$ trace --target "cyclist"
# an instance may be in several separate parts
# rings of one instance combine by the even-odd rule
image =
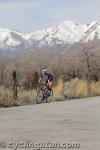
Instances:
[[[48,88],[49,92],[48,91],[48,96],[51,96],[51,92],[53,84],[53,75],[49,73],[48,73],[47,69],[43,69],[41,72],[40,77],[38,83],[39,84],[43,84],[44,86],[44,88]]]

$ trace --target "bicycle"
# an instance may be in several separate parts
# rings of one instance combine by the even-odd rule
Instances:
[[[46,102],[47,103],[51,101],[53,97],[53,90],[52,89],[50,90],[47,85],[46,88],[44,84],[40,84],[39,86],[38,84],[39,89],[36,96],[36,100],[37,104],[43,103]]]

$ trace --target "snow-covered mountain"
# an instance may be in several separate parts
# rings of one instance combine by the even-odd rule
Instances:
[[[54,27],[38,31],[32,32],[34,33],[25,34],[7,29],[4,29],[0,28],[0,50],[3,51],[16,51],[38,48],[44,48],[42,47],[49,48],[55,48],[61,46],[72,45],[79,42],[80,40],[86,42],[91,41],[96,39],[100,39],[100,23],[99,21],[95,21],[89,24],[82,24],[76,23],[72,21],[65,21],[60,24]]]
[[[64,22],[59,25],[55,27],[49,28],[45,30],[39,31],[32,33],[30,38],[32,41],[32,39],[40,42],[40,43],[45,45],[46,44],[50,45],[51,47],[52,43],[53,45],[55,41],[56,44],[68,43],[72,44],[72,43],[80,41],[80,40],[85,32],[86,30],[86,25],[77,24],[71,21],[66,21]]]

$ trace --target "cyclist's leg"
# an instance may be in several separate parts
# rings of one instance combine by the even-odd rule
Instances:
[[[51,96],[52,87],[53,85],[53,81],[52,80],[48,80],[48,96]]]
[[[49,89],[52,89],[53,85],[53,81],[52,80],[48,80],[48,85]]]

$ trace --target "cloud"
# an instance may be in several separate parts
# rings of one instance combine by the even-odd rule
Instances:
[[[69,20],[73,20],[73,21],[82,23],[83,22],[90,22],[94,20],[98,20],[100,17],[100,1],[98,0],[82,0],[84,1],[78,0],[0,0],[0,20],[2,20],[0,23],[0,27],[2,24],[5,28],[5,26],[17,29],[22,31],[24,30],[25,32],[28,31],[36,30],[58,24],[59,23],[68,19]]]
[[[17,11],[22,11],[28,9],[32,9],[30,8],[38,6],[42,4],[47,0],[0,0],[0,9],[2,10],[6,9],[5,10],[7,9],[8,11],[8,9],[13,10],[19,12]]]
[[[30,27],[32,31],[33,28],[34,30],[34,25],[38,26],[37,25],[37,23],[39,19],[39,12],[41,15],[41,7],[44,5],[45,1],[49,1],[47,0],[0,0],[0,20],[3,20],[0,22],[0,26],[2,27],[11,28],[16,30],[25,31],[30,31]]]
[[[40,4],[46,2],[44,1],[49,1],[47,0],[0,0],[0,5],[3,4],[23,4],[24,6],[25,3],[30,4],[28,3],[32,4],[31,3],[35,5],[36,4]]]
[[[36,3],[44,1],[45,0],[0,0],[0,3],[5,3],[18,2],[23,2],[21,3],[28,2],[35,2]]]

